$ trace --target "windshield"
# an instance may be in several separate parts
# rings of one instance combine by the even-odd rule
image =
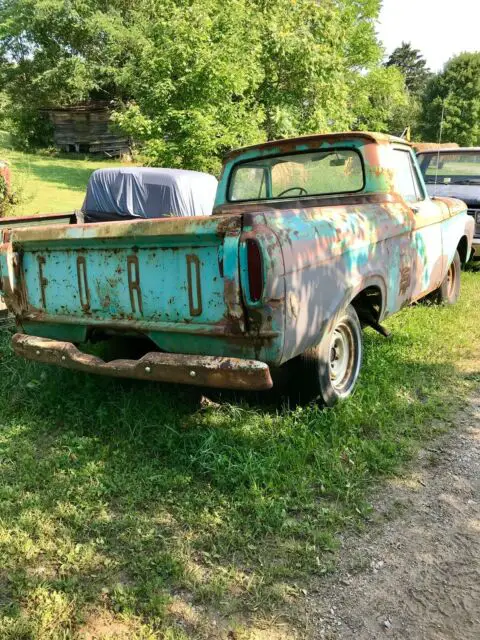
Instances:
[[[480,151],[469,151],[467,152],[458,152],[419,154],[418,158],[424,179],[427,184],[476,184],[480,185]]]
[[[363,164],[359,153],[353,150],[339,150],[304,152],[288,155],[257,159],[239,164],[233,171],[229,187],[229,201],[238,201],[293,198],[315,195],[350,193],[362,190],[364,186],[364,175]]]

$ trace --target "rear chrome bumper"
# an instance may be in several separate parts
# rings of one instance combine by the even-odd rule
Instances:
[[[107,362],[98,357],[84,353],[71,343],[17,333],[12,338],[13,348],[16,354],[27,359],[90,373],[109,376],[220,388],[243,390],[269,390],[273,385],[268,365],[260,361],[235,358],[151,352],[136,360],[123,359]]]

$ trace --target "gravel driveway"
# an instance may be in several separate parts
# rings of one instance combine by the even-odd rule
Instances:
[[[370,640],[381,638],[408,640],[480,640],[480,392],[457,418],[457,428],[422,452],[420,459],[412,475],[390,482],[374,506],[381,526],[370,526],[363,534],[346,538],[343,543],[339,572],[312,585],[305,599],[303,636],[314,638]]]

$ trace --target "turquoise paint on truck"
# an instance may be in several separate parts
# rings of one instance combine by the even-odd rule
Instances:
[[[79,225],[28,226],[9,230],[5,224],[0,252],[1,289],[23,335],[38,337],[39,341],[17,340],[17,351],[27,357],[111,375],[127,375],[176,381],[253,388],[271,387],[269,372],[306,352],[329,332],[337,315],[352,302],[369,323],[378,323],[407,304],[439,288],[458,249],[464,261],[469,257],[474,227],[462,202],[447,199],[429,200],[413,153],[404,141],[379,134],[347,133],[279,141],[232,152],[225,161],[213,216]],[[363,172],[362,191],[229,202],[230,180],[237,166],[302,153],[331,152],[334,157],[346,149],[360,155]],[[166,357],[153,357],[144,365],[119,363],[117,369],[78,353],[67,344],[114,335],[148,337]],[[408,202],[401,191],[397,152],[407,154],[417,181],[418,202]],[[251,287],[260,288],[261,296],[255,300]],[[257,273],[252,273],[253,260],[258,260]],[[358,308],[358,301],[372,308]],[[329,166],[344,167],[340,161]]]

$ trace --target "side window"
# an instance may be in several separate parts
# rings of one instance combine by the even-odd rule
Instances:
[[[425,200],[425,194],[424,189],[421,182],[418,169],[415,161],[412,157],[412,153],[409,153],[410,161],[411,168],[417,194],[417,202]]]
[[[393,151],[395,166],[394,165],[395,175],[395,187],[398,193],[409,203],[414,203],[424,199],[423,191],[412,159],[409,151],[405,150],[396,149]]]
[[[266,170],[262,167],[255,167],[246,165],[238,168],[235,173],[235,180],[233,183],[230,198],[233,201],[238,200],[261,199],[266,197]]]

